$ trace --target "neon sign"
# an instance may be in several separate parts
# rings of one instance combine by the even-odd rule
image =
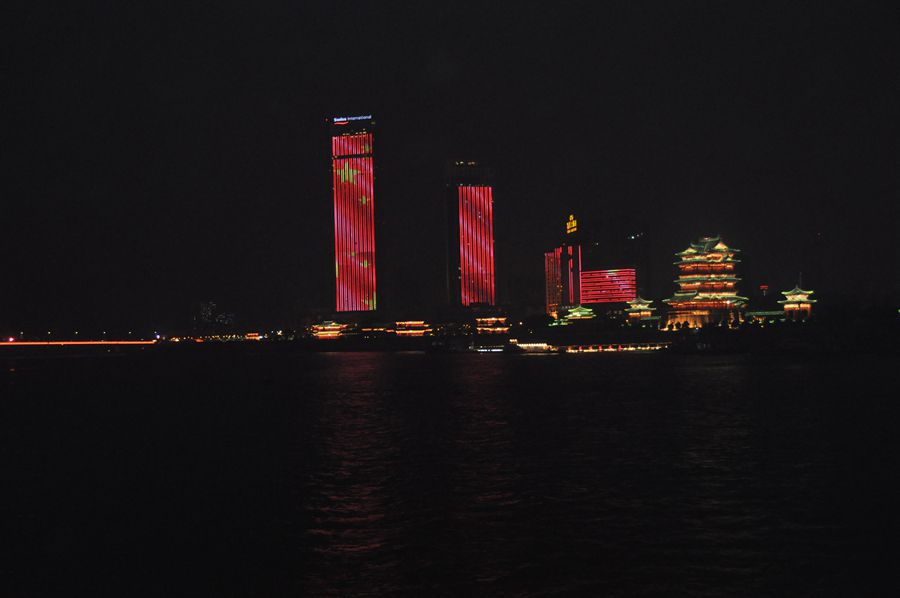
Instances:
[[[333,124],[345,124],[351,121],[370,120],[372,119],[372,115],[363,115],[359,116],[342,116],[333,118]]]
[[[566,223],[566,233],[569,234],[577,232],[577,221],[574,216],[575,215],[570,214]]]

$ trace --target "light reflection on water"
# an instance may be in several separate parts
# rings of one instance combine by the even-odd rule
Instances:
[[[821,579],[851,584],[839,565],[840,546],[817,547],[835,523],[830,503],[833,457],[817,445],[825,431],[819,427],[810,382],[821,388],[812,364],[797,368],[751,364],[744,358],[718,358],[684,363],[641,356],[615,360],[584,359],[530,360],[506,356],[356,355],[331,356],[341,378],[325,396],[315,433],[322,454],[308,485],[313,524],[307,531],[316,549],[304,586],[313,593],[334,595],[429,592],[532,595],[553,591],[628,595],[638,591],[678,588],[696,595],[747,594],[804,587],[791,569],[820,570],[812,589],[831,590]]]
[[[898,373],[890,358],[847,357],[825,362],[737,356],[599,355],[529,356],[335,353],[315,355],[167,357],[26,364],[0,380],[9,466],[5,469],[15,514],[5,535],[25,559],[65,573],[59,586],[38,586],[50,580],[10,567],[12,588],[25,596],[73,588],[168,595],[174,586],[196,594],[353,596],[360,595],[508,596],[579,595],[805,596],[892,595],[874,589],[889,578],[897,529],[893,494],[887,491],[900,468],[895,400]]]

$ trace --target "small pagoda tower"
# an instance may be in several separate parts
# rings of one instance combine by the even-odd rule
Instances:
[[[818,301],[809,297],[814,291],[801,289],[798,284],[791,290],[781,292],[785,296],[785,300],[779,300],[778,303],[783,305],[784,313],[786,319],[797,320],[805,320],[811,317],[812,305]]]
[[[650,306],[653,301],[644,299],[638,295],[634,300],[628,301],[629,307],[624,310],[629,323],[636,324],[643,320],[651,319],[656,309]]]
[[[679,273],[676,283],[680,287],[671,298],[663,300],[669,307],[667,326],[696,327],[724,322],[732,325],[740,320],[740,315],[748,299],[737,294],[736,284],[741,280],[735,275],[735,267],[740,261],[735,256],[739,250],[728,247],[719,237],[701,237],[698,243],[693,243],[683,251],[676,253],[680,261],[673,263],[678,267]]]

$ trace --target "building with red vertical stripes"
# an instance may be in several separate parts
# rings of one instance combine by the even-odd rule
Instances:
[[[447,202],[448,233],[447,242],[447,289],[449,302],[455,306],[496,305],[493,221],[493,189],[489,171],[472,161],[455,161],[448,165]]]
[[[556,317],[562,309],[578,305],[582,302],[581,254],[581,244],[565,244],[545,253],[545,295],[546,313]]]
[[[601,257],[589,250],[601,244],[591,239],[587,239],[574,215],[569,215],[565,225],[565,235],[561,245],[544,254],[545,286],[545,308],[547,314],[556,317],[565,309],[580,305],[627,303],[637,298],[637,269],[632,266],[610,269],[585,269],[582,257],[582,245],[586,248],[584,261],[590,265],[601,259],[608,263],[616,260],[615,252],[604,251]],[[629,263],[634,263],[629,260],[620,260]]]
[[[545,301],[546,313],[556,318],[562,310],[566,308],[579,305],[581,301],[581,278],[582,258],[581,237],[574,215],[570,215],[565,227],[565,239],[561,246],[556,247],[544,255],[545,268]]]
[[[375,228],[375,210],[373,144],[374,121],[371,116],[355,116],[351,117],[335,117],[331,124],[332,181],[334,216],[336,312],[368,311],[376,309]]]

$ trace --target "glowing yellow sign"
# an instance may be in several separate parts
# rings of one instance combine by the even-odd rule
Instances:
[[[575,215],[570,214],[567,222],[566,223],[566,233],[569,234],[573,233],[577,231],[577,221],[574,216]]]

